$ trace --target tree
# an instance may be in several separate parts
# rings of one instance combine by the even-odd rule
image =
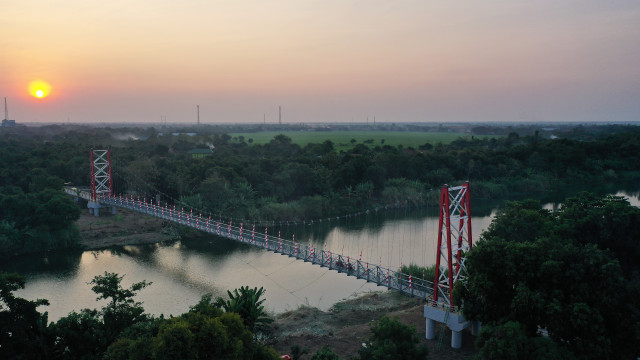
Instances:
[[[128,338],[124,337],[112,344],[105,353],[104,359],[114,360],[137,359],[197,359],[201,360],[210,359],[256,359],[275,360],[279,357],[273,348],[257,343],[253,335],[243,323],[242,317],[235,313],[222,313],[218,311],[210,312],[211,308],[210,297],[206,296],[191,311],[180,316],[168,319],[161,319],[158,332],[153,336],[142,335],[138,337]],[[205,311],[192,311],[197,308]]]
[[[327,347],[323,347],[314,354],[312,355],[311,360],[340,360],[340,357],[336,354],[329,348]]]
[[[479,350],[476,358],[482,360],[510,360],[514,359],[527,360],[547,359],[552,360],[570,359],[574,358],[570,353],[565,350],[560,349],[556,344],[549,339],[540,337],[532,340],[526,334],[519,323],[512,321],[497,325],[488,325],[484,326],[476,342],[476,346]]]
[[[221,316],[223,312],[220,307],[215,304],[212,300],[212,293],[207,293],[201,297],[201,300],[195,305],[190,308],[189,312],[200,313],[212,317],[216,317]]]
[[[216,304],[222,308],[227,312],[237,313],[242,318],[244,323],[250,331],[259,330],[264,330],[273,320],[269,318],[262,303],[266,300],[260,298],[264,295],[265,291],[263,287],[250,289],[248,286],[243,286],[239,289],[234,289],[233,293],[230,291],[226,291],[229,297],[228,301],[221,298],[216,299]]]
[[[640,225],[640,208],[630,205],[626,199],[616,196],[599,197],[589,193],[584,192],[575,197],[568,198],[563,204],[558,213],[558,232],[561,237],[572,239],[578,244],[595,244],[601,249],[608,249],[612,251],[620,262],[626,277],[630,278],[634,272],[640,272]]]
[[[415,329],[402,323],[396,318],[390,319],[387,317],[382,317],[371,329],[372,334],[364,346],[359,351],[360,359],[365,360],[395,360],[393,359],[411,360],[426,359],[428,354],[427,349],[424,345],[418,347],[419,339],[415,332]]]
[[[121,338],[110,345],[107,349],[103,357],[104,360],[144,360],[153,359],[153,350],[149,343],[149,339],[140,338],[136,340],[133,340],[129,338]]]
[[[104,325],[100,317],[100,313],[96,310],[83,309],[79,313],[73,312],[62,318],[50,326],[50,330],[56,335],[56,341],[54,347],[54,352],[58,355],[74,358],[80,358],[87,359],[94,358],[98,359],[102,353],[107,348],[108,344],[104,335]]]
[[[297,344],[290,347],[290,352],[292,360],[299,360],[301,359],[303,355],[309,354],[309,350],[306,348],[302,348],[298,345]]]
[[[527,199],[519,202],[506,202],[504,208],[500,210],[486,231],[481,235],[481,239],[501,239],[513,242],[530,242],[538,238],[549,235],[554,225],[554,220],[550,211],[542,208],[540,202],[536,200]]]
[[[499,213],[467,258],[468,280],[462,291],[465,315],[468,319],[478,319],[502,332],[516,327],[525,334],[529,342],[540,342],[539,330],[543,328],[560,351],[568,350],[578,358],[629,358],[639,354],[640,293],[636,276],[627,281],[616,257],[608,250],[600,249],[593,243],[584,243],[585,231],[575,231],[580,226],[571,226],[567,229],[567,217],[563,209],[553,213],[540,208],[539,202],[526,201],[510,203]],[[580,216],[573,219],[590,219],[597,222],[604,221],[598,206],[591,210],[580,207]],[[482,341],[481,346],[493,346],[491,341]]]
[[[371,197],[374,189],[374,185],[372,183],[368,182],[363,182],[365,183],[360,183],[356,185],[355,190],[355,198],[360,202],[364,204],[368,203],[367,202]]]
[[[17,274],[7,274],[0,271],[0,358],[4,359],[25,358],[45,358],[48,352],[46,327],[47,323],[47,314],[41,314],[35,309],[39,306],[49,304],[47,300],[41,299],[31,301],[14,296],[13,292],[19,289],[23,289],[25,285],[25,278]]]
[[[121,282],[125,275],[119,277],[117,273],[104,272],[104,274],[94,277],[90,284],[93,284],[92,291],[99,295],[96,300],[106,299],[110,300],[109,304],[102,309],[102,313],[105,329],[105,335],[109,343],[113,341],[121,331],[138,322],[146,319],[141,302],[135,302],[133,299],[137,292],[143,289],[152,283],[144,281],[133,284],[130,288],[126,289],[122,287]]]
[[[186,321],[176,320],[177,321],[172,321],[161,327],[160,331],[156,340],[155,354],[154,358],[166,360],[197,359],[197,350],[195,346],[195,335],[189,330],[189,325]]]

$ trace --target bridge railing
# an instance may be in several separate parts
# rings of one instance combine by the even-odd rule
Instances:
[[[196,229],[285,255],[356,277],[372,283],[405,293],[412,296],[425,299],[433,294],[434,286],[433,282],[364,261],[339,254],[326,250],[318,250],[311,244],[306,244],[255,231],[255,226],[247,230],[242,223],[240,226],[213,220],[191,212],[186,212],[182,209],[178,210],[174,207],[163,206],[131,197],[101,195],[98,200],[104,205],[121,207],[156,217]]]

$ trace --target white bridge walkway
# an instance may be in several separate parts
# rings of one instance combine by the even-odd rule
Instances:
[[[255,231],[255,227],[251,229],[247,229],[240,226],[220,222],[184,211],[161,206],[142,200],[118,196],[98,195],[97,203],[91,201],[91,194],[89,189],[80,189],[72,187],[64,187],[65,192],[75,197],[89,201],[89,206],[97,215],[100,208],[113,208],[118,207],[128,209],[212,234],[285,255],[348,275],[416,297],[425,299],[434,293],[434,287],[433,282],[418,278],[358,259],[315,248],[310,244],[303,245],[293,239],[289,240]]]

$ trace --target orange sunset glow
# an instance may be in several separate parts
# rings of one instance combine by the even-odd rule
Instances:
[[[166,0],[90,2],[75,0],[62,1],[5,1],[0,12],[3,29],[0,63],[0,97],[7,97],[20,120],[96,122],[154,122],[163,116],[170,122],[193,122],[194,107],[199,104],[203,123],[276,121],[280,105],[284,122],[338,122],[365,121],[368,116],[384,122],[417,121],[639,121],[640,101],[640,1],[616,1],[544,0],[533,2],[489,0],[480,2],[356,0],[310,2],[291,0],[265,1],[179,2]],[[24,96],[24,85],[33,79],[44,79],[55,86],[55,99],[51,87],[37,86]],[[33,97],[49,101],[33,103]]]
[[[51,86],[47,83],[43,81],[39,80],[38,81],[34,81],[30,82],[29,87],[29,93],[33,96],[37,98],[43,98],[48,96],[51,90]]]

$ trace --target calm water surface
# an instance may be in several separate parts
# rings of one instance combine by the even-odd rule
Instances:
[[[187,311],[203,294],[212,293],[216,296],[225,296],[227,291],[244,285],[266,287],[266,307],[272,312],[280,312],[296,308],[304,304],[326,309],[338,301],[365,292],[385,289],[358,279],[281,255],[269,252],[210,235],[203,235],[171,243],[122,247],[108,250],[77,252],[59,252],[15,258],[0,266],[3,271],[16,271],[28,277],[26,288],[17,292],[19,296],[29,299],[46,298],[51,304],[38,309],[48,312],[51,321],[83,308],[101,308],[106,302],[98,302],[88,283],[96,276],[108,271],[125,275],[123,282],[125,286],[142,280],[151,281],[152,285],[139,292],[136,299],[143,302],[147,312],[153,314],[177,315]],[[338,223],[316,222],[312,225],[295,225],[268,228],[271,235],[281,231],[283,238],[290,238],[293,233],[300,243],[311,242],[315,246],[358,258],[362,252],[362,260],[392,268],[411,263],[430,265],[434,263],[437,238],[438,217],[436,208],[409,209],[401,208],[368,213],[343,219]],[[486,229],[495,213],[499,202],[477,202],[472,205],[474,239]],[[618,192],[636,206],[640,206],[640,194],[636,192]],[[547,208],[558,207],[553,203],[548,203]]]

